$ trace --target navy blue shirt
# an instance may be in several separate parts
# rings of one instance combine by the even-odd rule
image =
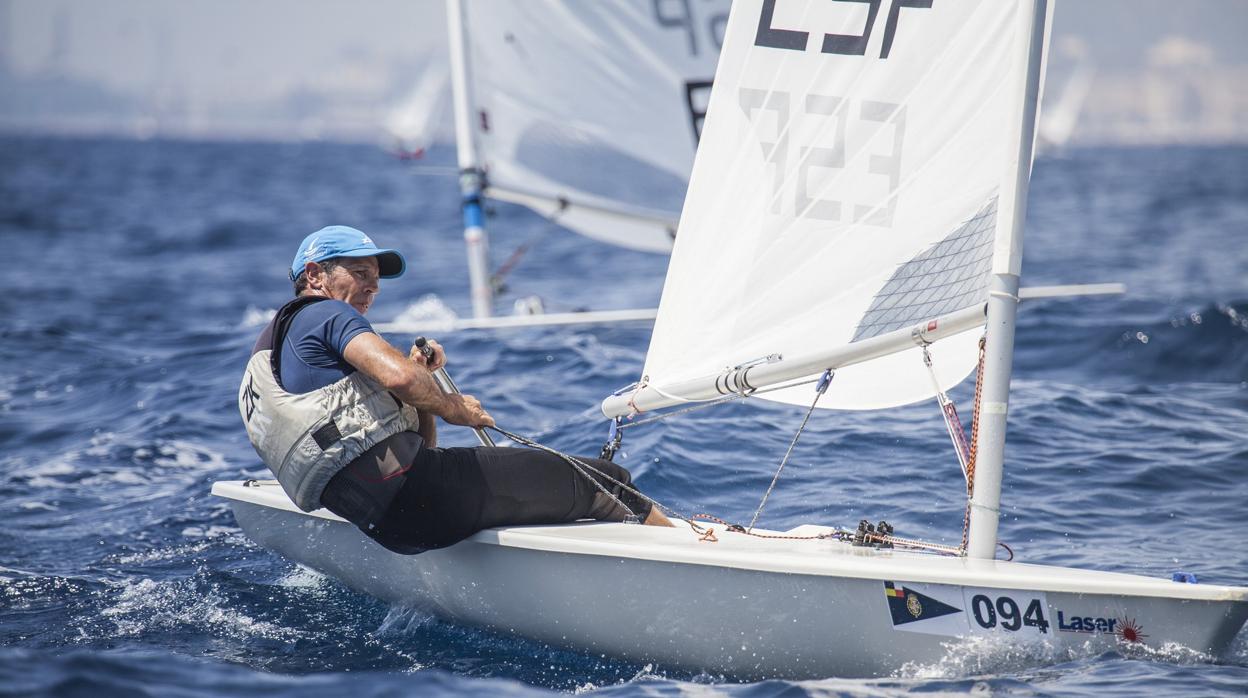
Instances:
[[[357,370],[344,358],[345,346],[359,334],[373,331],[370,323],[355,309],[347,303],[336,300],[327,300],[310,304],[297,312],[291,322],[281,348],[280,368],[281,372],[280,381],[286,392],[298,394],[306,393],[329,385],[351,374]]]

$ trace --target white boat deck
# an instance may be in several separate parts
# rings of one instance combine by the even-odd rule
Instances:
[[[979,560],[915,552],[857,547],[835,540],[790,540],[758,538],[725,531],[713,523],[719,542],[704,542],[686,525],[668,528],[597,522],[584,522],[575,524],[497,528],[479,532],[468,540],[480,544],[580,555],[590,555],[791,574],[872,579],[1083,594],[1105,594],[1208,601],[1248,601],[1248,588],[1184,583],[1135,575],[1054,567],[1014,562]],[[300,512],[274,481],[259,481],[249,486],[240,481],[215,482],[212,491],[216,496],[285,511]],[[806,525],[784,532],[756,530],[760,532],[811,535],[833,529],[821,526]],[[351,525],[324,509],[304,514]]]

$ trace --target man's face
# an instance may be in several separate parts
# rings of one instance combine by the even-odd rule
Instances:
[[[363,315],[367,312],[379,290],[379,266],[376,257],[340,259],[338,264],[327,274],[321,273],[321,287],[327,297],[348,303]]]

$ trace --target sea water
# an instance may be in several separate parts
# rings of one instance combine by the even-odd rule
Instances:
[[[290,297],[287,267],[300,238],[325,224],[353,224],[408,255],[408,275],[384,285],[370,318],[454,316],[470,308],[451,150],[436,148],[425,162],[403,163],[367,146],[10,138],[0,140],[0,675],[0,695],[65,695],[543,695],[553,691],[610,695],[891,695],[909,691],[1079,695],[1242,694],[1248,686],[1248,641],[1242,632],[1227,656],[1213,659],[1181,648],[1056,654],[992,643],[957,643],[938,664],[900,662],[889,679],[743,683],[724,677],[588,654],[443,622],[419,611],[386,605],[254,545],[238,530],[227,503],[208,495],[213,480],[266,476],[244,436],[234,398],[250,345],[271,311]],[[1248,583],[1248,148],[1143,148],[1076,150],[1036,162],[1028,216],[1024,284],[1124,282],[1127,295],[1028,302],[1020,312],[1000,535],[1023,561],[1165,577],[1191,571],[1205,583]],[[779,529],[811,521],[852,527],[860,518],[887,519],[905,536],[949,542],[961,535],[960,473],[934,402],[881,413],[820,413],[811,421],[760,522]],[[503,426],[565,451],[595,454],[607,432],[596,405],[609,392],[638,379],[650,331],[646,324],[443,334],[453,375],[464,390],[478,395]],[[628,433],[620,459],[646,491],[677,508],[743,521],[753,512],[803,414],[798,408],[762,404],[719,407]],[[539,294],[548,309],[652,307],[658,300],[667,258],[608,247],[567,232],[520,208],[497,203],[490,221],[494,264],[528,249],[509,276],[500,312],[515,298]],[[443,426],[443,442],[469,446],[471,433]],[[952,392],[969,417],[970,386]]]

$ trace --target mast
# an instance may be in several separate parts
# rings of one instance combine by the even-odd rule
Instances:
[[[482,204],[483,174],[478,160],[473,125],[475,106],[471,89],[471,69],[467,48],[466,23],[461,0],[447,0],[446,4],[453,101],[465,240],[474,317],[480,318],[492,316],[493,292],[489,281],[488,238],[485,230]]]
[[[1031,0],[1018,23],[1019,44],[1026,47],[1026,71],[1021,84],[1018,143],[1007,166],[1013,168],[1015,177],[1001,191],[1002,209],[1010,212],[1009,229],[1004,235],[998,234],[994,257],[986,326],[984,382],[980,415],[978,448],[970,508],[968,557],[982,559],[993,559],[996,551],[1007,418],[1021,266],[1021,251],[1036,120],[1038,110],[1047,18],[1048,0]]]

